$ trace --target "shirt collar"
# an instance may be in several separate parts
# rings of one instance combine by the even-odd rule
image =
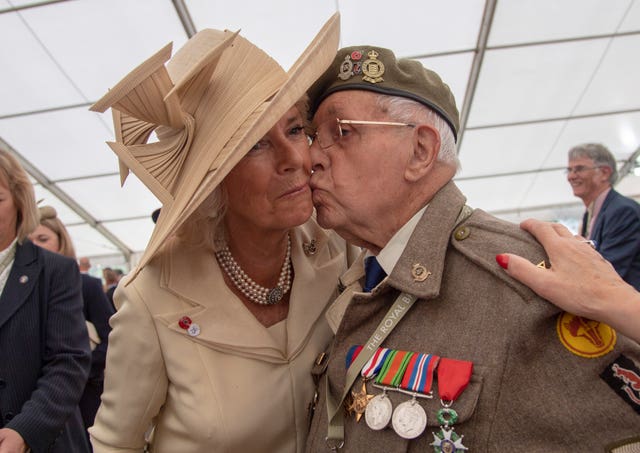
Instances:
[[[411,236],[428,205],[426,205],[413,215],[414,216],[399,229],[380,252],[378,254],[376,258],[387,275],[390,275],[393,269],[400,258]],[[371,252],[367,251],[365,258],[369,256],[374,256]]]

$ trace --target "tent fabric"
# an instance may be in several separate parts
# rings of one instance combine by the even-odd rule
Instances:
[[[528,217],[561,221],[575,230],[584,209],[580,200],[574,197],[563,173],[568,149],[582,142],[603,142],[617,158],[622,177],[616,187],[623,194],[640,199],[640,179],[635,174],[636,158],[640,151],[640,92],[636,81],[640,66],[640,0],[572,0],[460,1],[400,0],[391,3],[378,0],[336,0],[332,2],[304,0],[237,0],[233,2],[214,0],[54,0],[50,1],[0,0],[0,100],[0,146],[14,151],[34,180],[37,198],[54,207],[68,227],[78,255],[134,265],[147,244],[154,225],[150,215],[161,203],[132,174],[121,189],[117,157],[104,142],[115,140],[110,113],[91,113],[88,108],[133,68],[169,42],[179,49],[195,31],[207,28],[238,30],[288,69],[327,19],[337,10],[341,15],[341,46],[376,45],[393,49],[398,56],[416,58],[440,74],[453,90],[461,115],[459,155],[462,167],[455,179],[468,198],[468,204],[515,222]]]

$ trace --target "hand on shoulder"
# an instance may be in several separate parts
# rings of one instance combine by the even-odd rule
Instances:
[[[640,293],[621,279],[611,264],[607,261],[581,237],[575,237],[564,225],[528,219],[521,223],[521,228],[530,233],[543,245],[549,258],[550,269],[540,268],[518,255],[508,254],[497,255],[496,260],[506,270],[507,274],[531,288],[538,294],[564,310],[574,314],[607,323],[617,330],[635,340],[640,342]]]

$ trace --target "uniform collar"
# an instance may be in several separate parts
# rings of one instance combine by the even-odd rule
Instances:
[[[436,193],[418,221],[400,257],[386,281],[388,285],[423,299],[433,298],[438,296],[444,272],[445,257],[453,229],[460,221],[460,216],[465,206],[466,198],[451,180]]]
[[[428,205],[427,205],[414,214],[412,218],[401,227],[379,253],[376,257],[381,266],[387,275],[391,274],[393,269],[399,260],[415,228],[422,217]],[[369,251],[365,257],[372,255]]]

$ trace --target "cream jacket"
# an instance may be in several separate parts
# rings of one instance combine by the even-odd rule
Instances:
[[[343,240],[320,229],[312,219],[292,233],[292,261],[295,272],[286,327],[286,349],[279,345],[269,329],[260,324],[225,284],[214,255],[199,249],[186,249],[173,244],[142,271],[131,285],[120,285],[115,295],[119,310],[111,319],[113,330],[109,339],[104,391],[94,427],[90,429],[94,452],[142,452],[145,446],[145,433],[155,425],[150,451],[160,453],[261,452],[303,452],[308,428],[308,408],[314,392],[314,384],[310,372],[314,359],[326,348],[333,335],[324,316],[325,309],[337,294],[338,277],[351,263]],[[183,316],[187,316],[201,328],[199,334],[193,337],[177,323]],[[316,253],[303,250],[315,239]]]

